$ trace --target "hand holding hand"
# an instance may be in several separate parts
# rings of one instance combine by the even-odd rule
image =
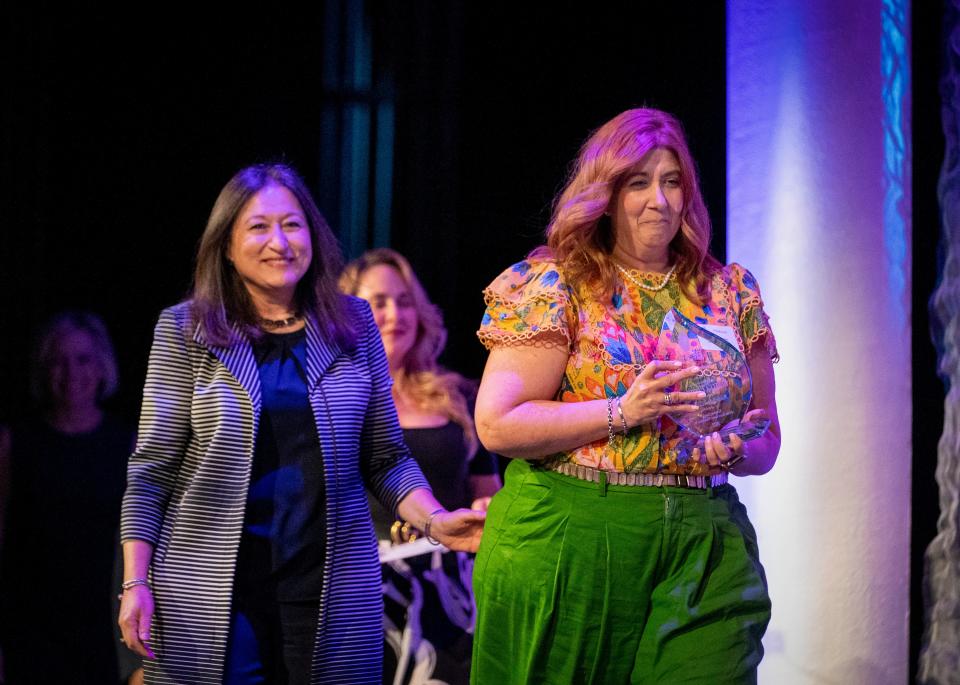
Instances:
[[[471,510],[477,511],[486,512],[492,499],[492,496],[486,496],[484,497],[479,497],[474,500],[471,505]]]
[[[430,530],[430,536],[451,550],[471,552],[476,552],[479,546],[486,516],[486,512],[462,508],[454,511],[443,511],[434,515],[431,521]]]

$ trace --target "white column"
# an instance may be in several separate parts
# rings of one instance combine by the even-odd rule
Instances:
[[[780,0],[728,0],[728,259],[746,265],[758,278],[783,360],[775,368],[784,447],[771,474],[735,481],[757,529],[773,602],[773,618],[765,639],[766,655],[760,671],[761,684],[817,683],[876,684],[907,683],[911,474],[909,109],[907,32],[908,0]]]

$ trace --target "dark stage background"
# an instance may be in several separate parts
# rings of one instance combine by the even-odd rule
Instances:
[[[483,310],[481,290],[497,273],[540,242],[551,202],[581,142],[590,130],[625,108],[645,104],[675,112],[687,128],[715,228],[714,253],[724,258],[726,96],[723,2],[695,3],[686,12],[658,3],[550,3],[384,2],[325,2],[304,14],[277,4],[252,15],[223,11],[213,20],[164,6],[129,13],[13,2],[0,25],[0,48],[5,84],[0,117],[2,220],[0,287],[7,297],[0,319],[0,421],[15,420],[26,408],[26,365],[31,334],[51,313],[66,308],[88,308],[104,316],[117,346],[122,387],[112,406],[134,421],[154,322],[160,309],[181,300],[189,289],[194,251],[217,191],[238,167],[255,161],[286,159],[302,171],[348,252],[386,242],[408,255],[434,300],[444,309],[451,336],[444,362],[469,376],[480,376],[485,353],[473,334]],[[915,123],[914,224],[915,481],[912,664],[915,658],[921,607],[918,580],[922,551],[933,534],[936,514],[931,439],[939,435],[942,401],[925,314],[936,271],[936,176],[942,153],[936,84],[941,4],[914,2]],[[390,158],[378,157],[381,173],[349,178],[343,173],[345,112],[357,105],[392,112]],[[377,231],[350,212],[352,183],[370,198],[390,197],[388,205],[371,200],[367,218],[389,210]],[[347,76],[356,70],[370,72],[371,86],[357,89]]]
[[[924,624],[924,553],[936,534],[939,512],[939,492],[935,479],[938,442],[943,431],[945,389],[937,375],[937,355],[933,344],[929,300],[940,279],[942,264],[938,251],[941,212],[936,191],[945,148],[939,86],[943,69],[944,49],[949,31],[944,24],[946,2],[913,0],[911,17],[913,98],[912,119],[913,156],[913,217],[912,240],[913,274],[912,290],[913,428],[911,569],[910,676],[916,675]],[[944,336],[941,330],[936,337],[942,341]]]
[[[153,325],[160,309],[181,300],[189,286],[195,247],[217,192],[236,169],[251,162],[282,158],[300,168],[345,246],[353,241],[337,220],[344,212],[320,181],[324,156],[322,118],[354,97],[392,99],[395,109],[390,244],[408,255],[433,298],[445,311],[450,335],[446,363],[470,376],[479,376],[485,354],[473,333],[484,309],[480,290],[501,270],[539,243],[551,200],[580,144],[590,130],[624,108],[648,103],[677,113],[687,125],[722,250],[725,183],[724,11],[722,3],[710,3],[681,21],[666,9],[636,3],[583,15],[580,2],[540,5],[451,2],[381,3],[364,12],[374,80],[388,81],[378,94],[357,94],[323,85],[331,44],[349,30],[350,10],[334,2],[305,14],[278,7],[261,15],[220,15],[216,21],[160,12],[150,19],[150,29],[121,15],[67,9],[54,23],[41,8],[12,5],[1,40],[9,90],[2,109],[4,218],[2,290],[10,296],[3,313],[3,417],[22,411],[29,335],[49,314],[65,307],[89,308],[104,315],[118,348],[123,383],[116,408],[135,417]],[[350,69],[349,45],[334,46],[340,70]]]

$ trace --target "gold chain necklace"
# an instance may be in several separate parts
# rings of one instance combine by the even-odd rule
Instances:
[[[670,268],[663,278],[662,282],[658,285],[652,286],[644,284],[618,263],[614,264],[622,274],[639,288],[652,292],[657,292],[665,288],[673,274],[676,267],[676,263],[672,266]]]
[[[285,319],[277,320],[269,319],[261,317],[258,318],[258,322],[264,329],[277,329],[289,327],[295,323],[301,318],[299,314],[294,314],[294,315]]]

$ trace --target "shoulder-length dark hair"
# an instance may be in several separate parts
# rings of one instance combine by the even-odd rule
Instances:
[[[546,232],[547,244],[534,250],[532,257],[553,257],[572,283],[580,282],[600,287],[604,292],[612,292],[616,282],[616,268],[611,255],[614,243],[612,222],[606,212],[628,173],[652,150],[660,147],[673,152],[679,164],[684,204],[681,215],[681,227],[670,246],[671,259],[675,262],[678,281],[687,296],[697,303],[702,303],[708,295],[710,278],[721,266],[708,252],[711,228],[709,218],[701,192],[696,168],[680,122],[668,113],[652,108],[638,108],[622,112],[595,131],[583,145],[565,186],[554,202],[553,215]]]
[[[192,290],[193,310],[205,338],[210,344],[228,346],[233,342],[233,324],[238,322],[248,335],[255,338],[262,334],[257,324],[258,317],[248,291],[228,257],[235,222],[246,204],[257,192],[270,185],[283,186],[295,196],[304,212],[309,226],[312,250],[312,259],[305,274],[297,284],[295,294],[296,305],[300,313],[314,317],[321,335],[326,341],[350,348],[356,337],[355,327],[336,282],[344,263],[338,243],[315,203],[303,180],[292,167],[282,164],[257,164],[240,170],[226,184],[215,201],[199,246]]]

